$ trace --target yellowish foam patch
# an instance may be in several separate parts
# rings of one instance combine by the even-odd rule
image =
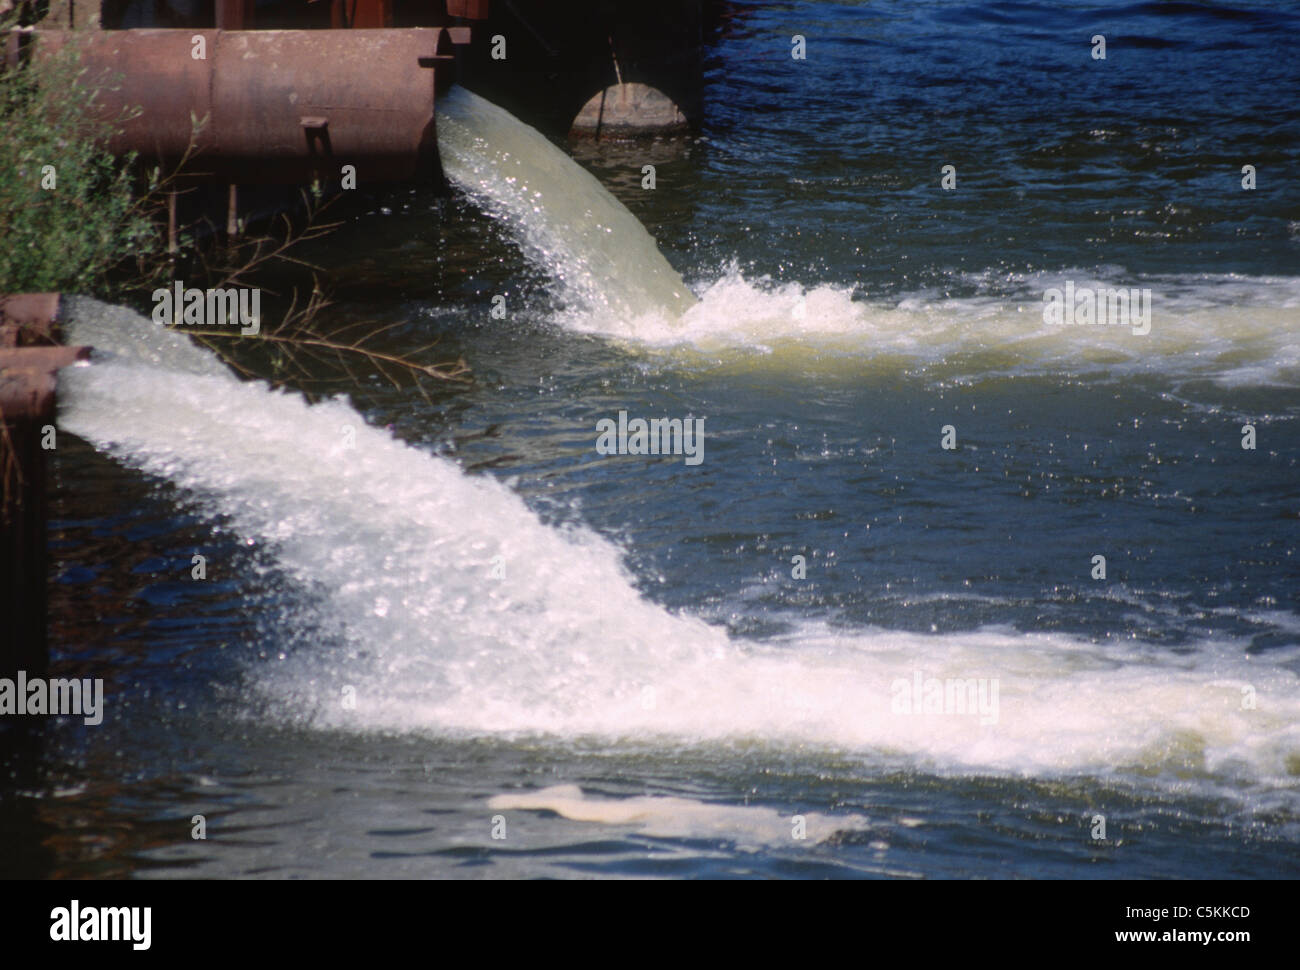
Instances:
[[[831,816],[815,813],[803,813],[787,816],[765,807],[717,805],[693,799],[668,796],[640,796],[625,798],[599,798],[586,796],[577,785],[558,785],[530,792],[498,795],[488,800],[488,808],[495,810],[546,810],[575,821],[637,828],[641,834],[670,838],[723,838],[742,844],[813,844],[825,841],[838,832],[866,830],[869,826],[868,818],[857,815]]]

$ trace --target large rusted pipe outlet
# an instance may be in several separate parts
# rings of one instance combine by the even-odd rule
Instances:
[[[90,82],[102,84],[92,104],[104,118],[119,119],[125,109],[140,108],[138,115],[124,123],[107,147],[116,154],[133,152],[171,169],[189,155],[185,171],[195,177],[230,183],[303,183],[317,177],[338,178],[343,165],[355,166],[356,181],[427,181],[436,179],[435,93],[453,80],[451,38],[443,28],[356,30],[261,30],[245,31],[158,29],[78,33],[76,38]],[[51,54],[71,42],[67,31],[35,31],[34,57]],[[192,118],[202,122],[196,134]]]

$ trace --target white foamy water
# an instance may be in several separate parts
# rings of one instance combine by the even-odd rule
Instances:
[[[570,820],[633,828],[643,834],[663,838],[708,838],[723,835],[744,847],[785,846],[794,843],[792,835],[796,830],[793,818],[770,809],[756,806],[715,804],[689,798],[665,796],[639,796],[611,799],[588,796],[577,785],[559,785],[529,792],[500,794],[487,801],[488,809],[500,811],[550,811]],[[868,830],[869,820],[859,815],[834,816],[808,812],[799,814],[798,839],[814,845],[842,832]]]
[[[447,177],[514,233],[528,256],[549,273],[573,309],[611,321],[630,320],[647,313],[661,312],[673,320],[694,303],[694,297],[677,272],[669,265],[642,224],[590,174],[536,130],[469,91],[457,87],[439,101],[437,127],[439,149]]]
[[[557,319],[566,327],[663,349],[729,354],[824,355],[889,367],[937,364],[959,368],[975,358],[981,373],[1101,370],[1119,374],[1150,372],[1206,377],[1225,385],[1300,386],[1300,278],[1160,277],[1133,282],[1116,270],[1102,278],[1083,270],[1000,277],[995,282],[1002,292],[951,298],[931,291],[881,298],[843,286],[777,284],[768,279],[749,280],[734,266],[711,281],[697,285],[700,301],[677,319],[656,311],[626,320],[599,314],[562,314]],[[1132,326],[1052,326],[1043,321],[1043,293],[1070,280],[1079,288],[1134,287],[1151,289],[1150,331],[1139,335]]]
[[[964,274],[959,281],[976,288],[976,296],[949,298],[932,291],[885,299],[846,286],[777,284],[768,279],[747,280],[736,266],[694,286],[698,299],[664,258],[646,229],[598,180],[536,130],[471,92],[456,88],[439,103],[438,141],[447,176],[515,236],[527,257],[551,276],[563,307],[554,317],[562,327],[662,349],[807,357],[810,352],[891,365],[956,365],[978,356],[980,373],[1100,370],[1122,374],[1154,371],[1211,378],[1221,384],[1300,386],[1300,277],[1248,277],[1232,274],[1163,275],[1134,280],[1120,266],[1045,272]],[[1132,325],[1052,326],[1043,320],[1043,292],[1070,282],[1078,289],[1135,288],[1151,290],[1150,332],[1136,334]]]
[[[90,343],[109,353],[90,366],[64,371],[60,424],[133,467],[169,479],[249,539],[264,545],[315,626],[337,631],[340,643],[304,643],[249,672],[269,710],[291,721],[344,730],[605,738],[676,744],[741,739],[859,751],[946,770],[1060,775],[1166,772],[1295,797],[1300,769],[1300,685],[1294,652],[1247,653],[1241,643],[1207,640],[1180,654],[1130,641],[1094,643],[1057,635],[997,631],[928,635],[879,630],[835,631],[811,625],[775,643],[741,642],[695,618],[671,613],[637,592],[614,545],[587,530],[546,527],[509,488],[370,428],[344,399],[308,406],[300,396],[234,379],[183,338],[130,313],[87,301],[69,301],[70,341]],[[910,682],[921,679],[997,679],[995,715],[896,713],[897,681]],[[267,622],[266,636],[286,638],[283,622]],[[355,689],[355,710],[340,701],[345,687]]]

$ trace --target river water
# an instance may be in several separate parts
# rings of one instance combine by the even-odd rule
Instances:
[[[298,391],[237,379],[202,349],[128,311],[74,301],[70,335],[101,353],[63,378],[52,545],[52,644],[60,672],[106,678],[105,725],[50,724],[37,778],[6,801],[6,835],[27,844],[27,873],[150,877],[505,876],[1257,877],[1294,875],[1300,862],[1300,213],[1299,11],[1294,5],[1102,4],[1069,12],[1036,3],[740,4],[710,46],[703,134],[686,144],[564,150],[466,91],[439,104],[440,139],[454,197],[404,190],[363,197],[317,254],[338,288],[334,319],[394,324],[383,344],[400,352],[440,339],[430,359],[466,358],[476,382],[423,397],[370,377],[310,406]],[[1045,292],[1146,290],[1146,323],[1055,326],[1044,320]],[[599,453],[599,427],[640,418],[703,422],[700,454]]]

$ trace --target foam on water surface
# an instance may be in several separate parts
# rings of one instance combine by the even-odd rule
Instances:
[[[298,395],[235,379],[204,350],[136,315],[88,300],[69,303],[69,338],[98,348],[96,363],[64,372],[61,424],[134,468],[173,481],[251,541],[266,545],[280,574],[297,589],[298,616],[262,618],[267,638],[290,650],[250,671],[263,710],[292,722],[336,730],[702,743],[744,741],[845,750],[951,771],[1149,776],[1295,799],[1300,771],[1300,680],[1294,651],[1249,652],[1236,640],[1206,640],[1176,652],[1117,637],[1101,641],[992,629],[931,635],[876,629],[836,629],[796,619],[784,637],[755,643],[661,606],[639,593],[616,545],[587,529],[545,526],[512,490],[370,427],[344,398],[310,406]],[[1040,293],[1067,280],[1101,286],[1117,274],[1063,273],[965,279],[967,298],[925,292],[879,301],[844,287],[748,281],[734,267],[691,294],[634,217],[587,173],[535,131],[466,91],[440,101],[439,141],[450,178],[516,233],[529,255],[552,273],[565,299],[559,323],[664,350],[734,349],[762,353],[793,344],[879,361],[940,362],[979,356],[979,370],[1101,367],[1120,373],[1143,369],[1293,385],[1300,379],[1294,335],[1300,301],[1296,280],[1168,277],[1150,281],[1157,297],[1148,336],[1119,327],[1045,327]],[[657,803],[597,804],[576,791],[551,791],[526,803],[576,817],[662,818]],[[987,707],[972,711],[900,710],[901,695],[952,682],[985,684]],[[356,690],[355,710],[336,701],[344,684]]]
[[[798,359],[830,353],[892,366],[937,365],[960,368],[974,357],[983,373],[1001,370],[1017,373],[1087,369],[1126,374],[1155,371],[1210,378],[1221,384],[1300,385],[1300,278],[1197,274],[1133,278],[1118,266],[1024,273],[964,273],[954,281],[974,294],[953,298],[932,290],[879,297],[852,286],[779,284],[765,278],[747,279],[735,264],[689,287],[667,262],[641,223],[590,173],[534,129],[466,89],[456,88],[439,104],[439,144],[448,177],[518,240],[525,254],[552,279],[561,301],[553,319],[566,329],[624,340],[644,349],[771,354]],[[1053,326],[1043,322],[1043,293],[1069,283],[1078,289],[1134,288],[1151,291],[1150,333],[1135,333],[1133,325]]]
[[[247,538],[266,545],[318,628],[335,631],[333,642],[309,642],[252,671],[256,689],[278,717],[322,728],[385,732],[713,742],[741,739],[896,755],[942,770],[1059,774],[1162,773],[1295,795],[1300,765],[1300,680],[1292,652],[1248,653],[1241,642],[1209,640],[1178,653],[1141,643],[993,630],[929,635],[876,629],[833,630],[806,622],[787,637],[761,643],[737,639],[693,617],[668,611],[637,592],[616,545],[585,529],[546,526],[506,487],[367,426],[345,399],[310,406],[299,396],[198,366],[203,352],[147,321],[86,301],[73,302],[69,336],[109,351],[93,365],[64,372],[61,425],[132,466],[175,482]],[[997,714],[898,712],[896,694],[919,674],[923,680],[998,680]],[[355,711],[337,703],[342,685],[356,687]],[[506,580],[492,579],[495,556],[504,557]],[[343,427],[355,427],[355,446],[345,452]],[[271,624],[267,637],[287,637],[284,626]],[[1256,706],[1242,704],[1248,686]]]
[[[559,785],[523,793],[502,793],[489,799],[486,806],[493,811],[551,811],[569,820],[634,829],[642,834],[662,838],[725,838],[741,845],[760,846],[788,845],[797,830],[799,838],[813,844],[825,841],[842,832],[868,830],[869,820],[859,815],[832,816],[814,812],[800,813],[797,823],[792,815],[783,815],[771,809],[755,806],[713,804],[696,799],[671,796],[637,796],[622,798],[603,798],[586,795],[578,785]]]

